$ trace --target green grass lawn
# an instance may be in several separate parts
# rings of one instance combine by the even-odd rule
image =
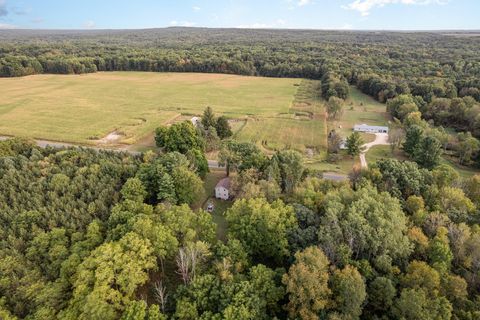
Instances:
[[[386,111],[386,105],[375,100],[371,97],[361,92],[356,87],[350,86],[350,97],[346,100],[344,108],[344,113],[339,120],[328,121],[329,129],[330,130],[334,129],[343,136],[346,137],[351,134],[355,124],[382,125],[387,125],[390,118],[388,113]],[[363,137],[366,143],[374,140],[374,136],[369,134],[364,134]]]
[[[226,241],[227,225],[225,218],[225,214],[226,210],[234,204],[230,201],[226,201],[214,198],[215,193],[214,189],[216,185],[220,180],[226,176],[225,170],[212,170],[207,175],[204,180],[205,196],[201,201],[200,207],[206,210],[209,203],[212,203],[214,206],[214,210],[212,214],[213,221],[217,224],[217,237],[219,240]]]
[[[367,152],[366,157],[367,161],[369,165],[381,159],[385,159],[394,158],[400,160],[409,160],[405,155],[402,150],[395,150],[394,154],[391,153],[390,146],[374,146]],[[462,178],[467,178],[480,173],[480,171],[475,169],[463,166],[459,164],[452,158],[446,155],[441,158],[441,164],[446,164],[450,166],[457,171]]]
[[[102,138],[114,131],[123,134],[122,143],[133,143],[150,134],[158,125],[170,123],[182,114],[201,114],[206,106],[210,106],[218,113],[233,117],[255,116],[260,117],[270,117],[289,112],[299,83],[303,80],[253,77],[217,74],[118,72],[78,75],[38,75],[19,78],[0,78],[0,134],[11,135],[79,143],[94,143],[94,139]]]

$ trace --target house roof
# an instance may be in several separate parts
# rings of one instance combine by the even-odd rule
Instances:
[[[223,187],[224,188],[228,190],[230,187],[230,180],[227,176],[227,178],[224,178],[218,182],[215,188]]]
[[[369,129],[384,130],[388,130],[388,127],[384,126],[373,126],[365,124],[360,124],[362,125],[355,125],[354,128],[355,130],[362,129]]]

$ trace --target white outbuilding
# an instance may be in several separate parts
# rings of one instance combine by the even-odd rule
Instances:
[[[219,199],[228,200],[230,196],[229,197],[230,184],[230,180],[228,177],[223,179],[218,182],[215,188],[215,197]]]
[[[202,118],[198,117],[194,116],[196,117],[192,117],[190,120],[192,124],[196,127],[200,124],[201,120],[201,119]]]
[[[355,125],[354,127],[354,131],[360,132],[373,133],[388,133],[389,129],[388,127],[384,126],[372,126],[364,124],[360,124],[362,125]]]

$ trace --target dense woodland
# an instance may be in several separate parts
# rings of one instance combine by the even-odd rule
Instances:
[[[317,173],[304,167],[302,155],[292,150],[282,150],[269,157],[254,145],[225,138],[219,141],[219,157],[230,175],[234,202],[224,215],[227,224],[226,239],[216,238],[216,224],[211,214],[199,209],[196,204],[204,192],[201,177],[209,171],[204,162],[204,150],[212,134],[222,123],[207,109],[203,119],[210,129],[185,122],[157,129],[156,140],[161,152],[148,152],[142,155],[81,149],[40,149],[27,140],[13,139],[0,143],[0,318],[9,319],[291,319],[479,319],[480,312],[480,176],[463,179],[449,166],[441,165],[429,170],[409,161],[383,160],[362,171],[353,171],[348,182],[336,183],[318,178]]]
[[[207,108],[197,129],[189,121],[156,129],[156,142],[160,151],[135,155],[78,148],[62,149],[40,149],[28,140],[16,139],[0,142],[0,319],[106,319],[162,320],[167,319],[346,319],[467,320],[480,319],[480,175],[462,179],[450,166],[438,164],[441,152],[453,153],[466,165],[478,163],[480,124],[479,106],[480,38],[436,33],[389,33],[361,32],[215,30],[173,28],[164,30],[68,32],[52,31],[0,31],[0,71],[3,76],[20,76],[38,73],[76,73],[117,70],[219,72],[284,77],[304,77],[322,80],[321,90],[334,117],[348,94],[349,83],[385,103],[392,117],[391,148],[402,148],[411,161],[381,160],[365,169],[352,172],[347,182],[333,182],[319,178],[320,174],[303,166],[303,156],[294,150],[281,150],[272,155],[265,155],[255,144],[235,142],[227,121]],[[235,201],[225,213],[226,239],[218,239],[213,215],[200,209],[198,203],[204,197],[203,180],[209,171],[204,152],[218,149],[220,163],[226,167]],[[361,139],[353,134],[347,141],[349,154],[358,155]],[[454,143],[445,129],[459,130]]]

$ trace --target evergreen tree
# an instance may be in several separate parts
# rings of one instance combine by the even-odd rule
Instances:
[[[413,156],[418,153],[418,149],[420,148],[420,144],[423,138],[423,134],[424,132],[423,128],[420,127],[416,125],[413,125],[408,128],[407,127],[405,141],[403,145],[403,146],[405,153],[411,157],[415,157]]]
[[[175,187],[174,182],[170,174],[166,173],[164,173],[159,182],[158,188],[157,199],[162,202],[165,201],[176,205],[177,201],[175,190]]]
[[[359,133],[357,132],[353,132],[347,139],[346,141],[347,153],[352,156],[356,156],[360,154],[362,151],[362,146],[364,142]]]
[[[233,133],[232,132],[230,125],[228,122],[227,118],[224,116],[220,116],[217,120],[216,124],[216,128],[218,136],[221,139],[223,139],[231,137]]]
[[[204,128],[215,127],[216,125],[217,120],[216,120],[215,116],[211,107],[208,107],[204,110],[201,122]]]
[[[440,161],[440,157],[442,153],[442,146],[438,139],[428,136],[420,140],[421,141],[420,145],[415,149],[413,158],[418,164],[427,169],[431,169],[438,165]]]

